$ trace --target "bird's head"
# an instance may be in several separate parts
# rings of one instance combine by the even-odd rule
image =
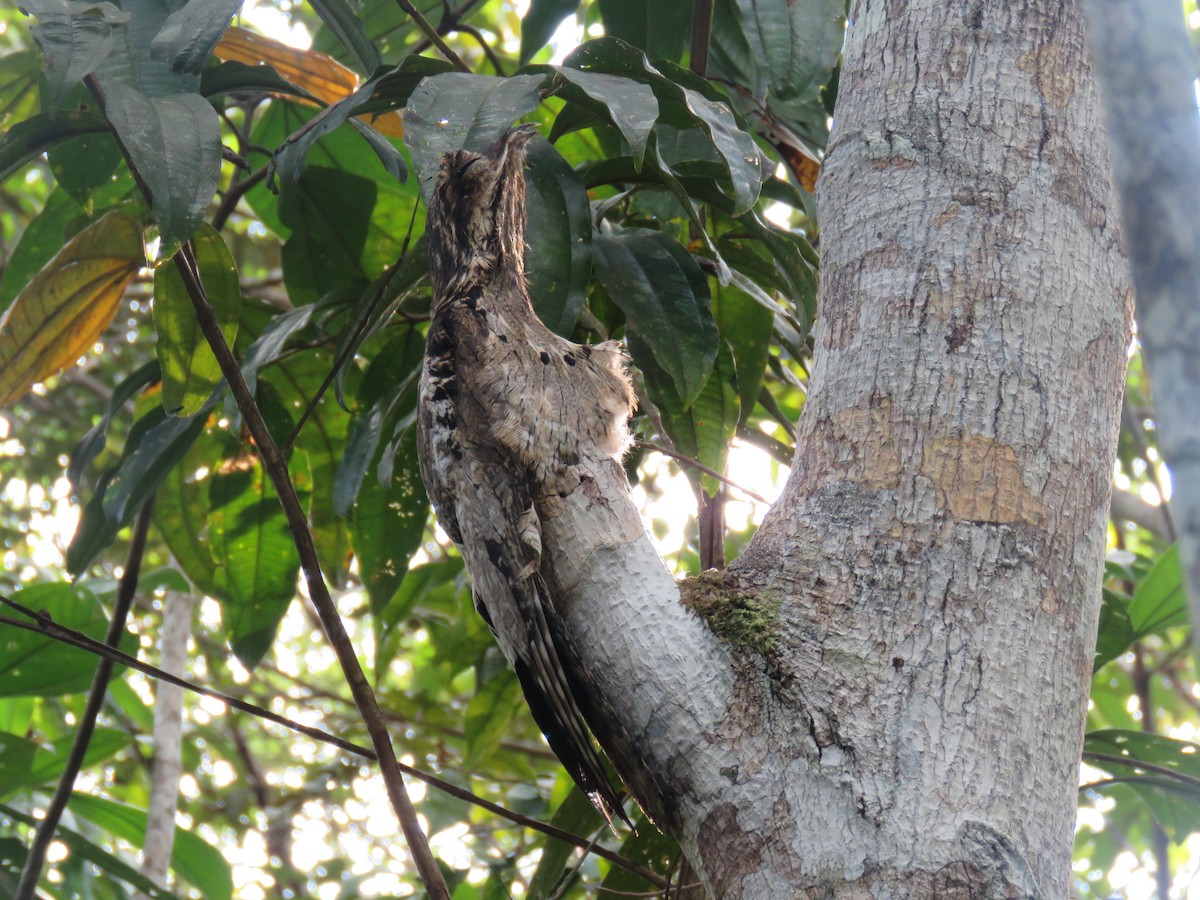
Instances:
[[[527,144],[536,133],[532,125],[523,125],[506,132],[483,153],[461,150],[444,156],[430,202],[427,228],[430,268],[435,298],[441,296],[448,284],[465,279],[474,283],[487,277],[489,273],[502,268],[512,268],[520,277],[524,268],[525,194],[524,164]]]

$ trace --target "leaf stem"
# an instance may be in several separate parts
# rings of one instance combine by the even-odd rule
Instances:
[[[425,34],[428,39],[460,72],[469,73],[470,69],[457,54],[453,49],[451,49],[439,33],[409,0],[396,0],[398,6],[411,17],[421,31]]]

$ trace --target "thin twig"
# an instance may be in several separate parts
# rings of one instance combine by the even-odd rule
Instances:
[[[227,188],[217,209],[212,218],[212,225],[214,229],[220,231],[224,226],[243,196],[266,178],[268,167],[264,166],[256,170],[244,179],[235,177]]]
[[[111,663],[126,666],[158,680],[219,701],[234,709],[274,723],[321,743],[325,743],[367,760],[376,761],[376,755],[371,749],[287,718],[266,708],[247,702],[229,694],[203,686],[144,662],[82,632],[66,627],[4,595],[0,595],[0,602],[27,617],[28,621],[0,615],[0,624],[34,632],[101,657]],[[593,846],[590,840],[541,821],[509,810],[428,773],[400,763],[403,772],[455,798],[479,807],[509,821],[594,853],[652,883],[665,886],[667,881],[655,872],[601,846]]]
[[[95,728],[97,718],[104,701],[114,662],[107,658],[100,658],[93,678],[85,709],[80,719],[64,769],[50,803],[32,841],[15,895],[15,900],[31,900],[34,896],[47,852],[72,792]],[[141,508],[135,520],[126,559],[104,645],[116,649],[124,633],[126,620],[134,599],[153,508],[153,495]]]
[[[720,473],[687,456],[652,442],[638,439],[633,442],[638,446],[665,455],[716,479],[726,485],[730,486],[757,501],[769,505],[770,501],[761,495],[741,486]]]
[[[1155,773],[1166,776],[1195,788],[1200,788],[1200,778],[1189,775],[1167,767],[1132,758],[1089,751],[1084,751],[1082,756],[1085,761],[1092,761],[1103,764],[1118,765],[1124,768],[1133,768]]]
[[[440,34],[424,17],[409,0],[395,0],[401,9],[410,16],[431,43],[461,72],[469,73],[470,69],[456,53],[446,43]]]

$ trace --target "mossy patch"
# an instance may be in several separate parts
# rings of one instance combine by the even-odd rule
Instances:
[[[711,571],[683,580],[680,584],[680,598],[683,605],[701,617],[715,635],[727,641],[736,648],[766,656],[774,649],[777,638],[777,618],[782,605],[782,598],[764,593],[752,595],[737,591],[725,578],[725,573]]]

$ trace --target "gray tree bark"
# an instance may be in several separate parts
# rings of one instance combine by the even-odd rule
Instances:
[[[1065,897],[1068,891],[1079,756],[1094,647],[1110,486],[1131,322],[1131,296],[1113,201],[1099,99],[1084,48],[1081,10],[1074,0],[1030,0],[1020,3],[855,0],[836,113],[820,184],[822,287],[810,390],[787,488],[744,555],[726,573],[709,573],[678,588],[655,559],[613,473],[565,499],[545,551],[576,555],[579,576],[562,579],[578,653],[594,684],[617,766],[657,822],[677,836],[713,897]]]

